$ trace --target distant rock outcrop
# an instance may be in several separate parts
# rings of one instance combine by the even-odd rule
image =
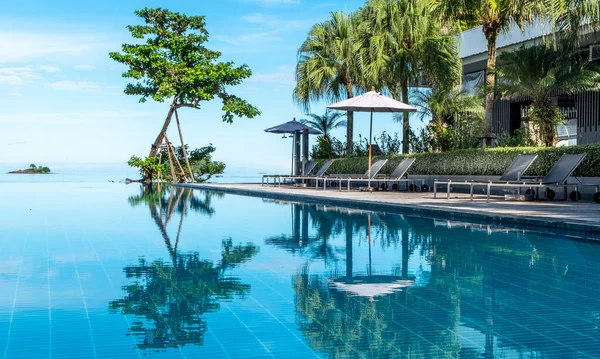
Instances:
[[[36,166],[35,164],[31,164],[28,169],[18,170],[7,172],[10,174],[49,174],[51,171],[49,167],[41,166]]]

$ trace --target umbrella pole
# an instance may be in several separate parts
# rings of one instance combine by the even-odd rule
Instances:
[[[372,123],[373,113],[373,109],[371,109],[370,114],[370,123],[369,142],[369,168],[368,172],[369,176],[368,181],[368,190],[371,190],[370,183],[371,175],[372,155]]]
[[[370,214],[368,214],[368,226],[367,230],[368,238],[368,246],[369,264],[369,276],[372,276],[371,257],[371,227]]]

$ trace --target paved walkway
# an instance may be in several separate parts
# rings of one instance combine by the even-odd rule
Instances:
[[[600,205],[593,202],[537,201],[505,201],[499,197],[487,203],[484,196],[470,201],[467,194],[453,194],[451,199],[447,200],[444,193],[433,199],[433,193],[376,191],[372,192],[327,190],[286,186],[276,187],[257,184],[189,184],[180,186],[221,191],[245,195],[326,203],[343,206],[360,207],[377,210],[389,210],[413,213],[417,215],[433,217],[444,217],[458,220],[473,221],[535,229],[562,233],[578,232],[577,236],[600,240]]]

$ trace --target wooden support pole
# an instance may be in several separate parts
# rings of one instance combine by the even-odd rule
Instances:
[[[158,164],[161,165],[162,161],[162,151],[159,151],[159,159]],[[157,174],[157,182],[161,183],[160,182],[160,180],[161,174],[160,169]]]
[[[167,135],[165,133],[165,138],[167,141],[168,148],[174,159],[177,164],[181,174],[183,174],[184,178],[186,178],[187,177],[185,172],[181,164],[176,155],[173,147],[171,143],[168,139]]]
[[[169,160],[172,177],[172,183],[176,181],[175,171],[172,158],[168,140],[165,133],[164,139],[165,138],[167,149],[168,158]]]
[[[182,152],[189,172],[190,178],[190,180],[193,184],[195,181],[194,176],[189,160],[185,146],[185,143],[182,134],[182,132],[178,115],[177,109],[175,109],[175,114],[177,127],[181,143]]]

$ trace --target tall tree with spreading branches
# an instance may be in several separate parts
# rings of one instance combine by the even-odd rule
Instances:
[[[239,84],[245,79],[251,76],[252,72],[247,65],[236,66],[231,62],[218,61],[222,53],[208,49],[204,46],[209,37],[203,16],[188,16],[160,8],[145,8],[134,13],[145,21],[145,25],[131,25],[127,27],[133,38],[140,41],[133,44],[122,44],[122,52],[113,52],[109,54],[112,59],[127,66],[128,70],[122,76],[136,81],[127,85],[124,92],[129,95],[140,96],[140,102],[145,102],[150,98],[157,102],[171,102],[164,123],[150,150],[148,157],[156,157],[174,114],[179,125],[177,110],[181,108],[200,109],[201,102],[218,98],[222,101],[223,117],[224,122],[232,123],[235,116],[252,118],[260,114],[258,109],[243,99],[229,93],[228,88]],[[146,172],[142,181],[152,182],[153,170]],[[180,130],[181,146],[185,146]]]

